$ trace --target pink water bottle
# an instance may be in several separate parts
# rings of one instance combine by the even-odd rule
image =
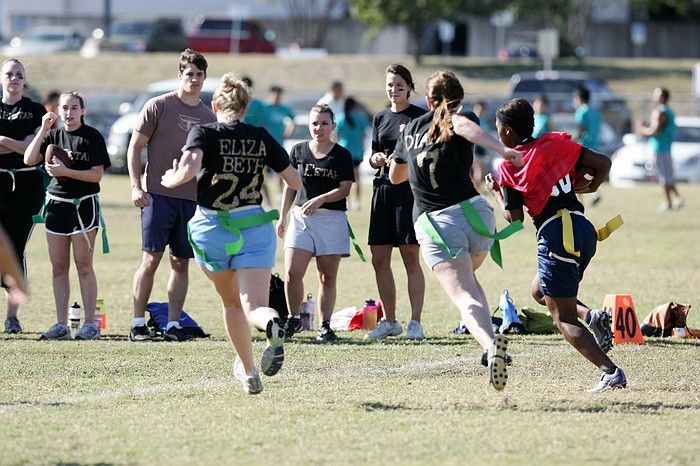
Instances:
[[[375,328],[377,324],[377,307],[375,301],[371,299],[365,301],[363,308],[363,329],[367,330],[371,330]]]

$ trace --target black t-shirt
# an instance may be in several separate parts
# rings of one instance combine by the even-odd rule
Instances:
[[[432,122],[433,112],[429,112],[411,122],[404,130],[401,138],[396,146],[395,159],[396,163],[409,163],[409,180],[415,200],[414,218],[424,212],[430,212],[442,209],[478,195],[469,173],[473,161],[474,147],[471,142],[455,134],[449,141],[441,143],[431,143],[427,141],[427,135]],[[480,120],[471,112],[463,112],[459,114],[465,116],[478,125]]]
[[[278,173],[289,167],[289,157],[283,147],[264,129],[236,121],[227,123],[217,122],[194,126],[189,133],[184,149],[200,148],[203,152],[202,169],[198,175],[197,192],[197,204],[212,209],[228,211],[238,207],[262,204],[261,188],[264,181],[264,170],[267,165]]]
[[[111,166],[104,139],[100,132],[95,128],[82,124],[77,130],[70,132],[63,129],[54,129],[45,134],[39,151],[44,155],[49,144],[55,144],[68,152],[72,160],[72,170],[88,170],[95,166],[103,165],[105,169]],[[47,188],[48,192],[59,197],[73,199],[100,192],[99,183],[92,183],[70,178],[65,178],[60,181],[54,176]]]
[[[554,186],[551,194],[541,213],[532,219],[538,231],[543,223],[562,209],[584,213],[584,207],[578,199],[574,191],[570,173],[568,174]],[[522,193],[510,187],[504,186],[503,192],[505,207],[506,210],[514,210],[523,208],[524,204]],[[587,148],[582,147],[577,161],[575,167],[581,166],[582,158],[581,156]]]
[[[24,97],[13,105],[10,105],[0,102],[0,135],[8,137],[17,140],[23,140],[28,136],[34,134],[37,129],[41,126],[42,118],[46,111],[42,105]],[[26,168],[27,166],[23,161],[23,154],[16,153],[0,155],[0,168],[11,169]]]
[[[374,115],[372,127],[372,153],[381,152],[387,155],[391,155],[394,151],[401,132],[401,126],[406,125],[414,119],[423,115],[428,111],[412,104],[400,112],[394,112],[388,108],[380,111]],[[388,175],[388,170],[380,168],[377,172],[376,176]]]
[[[320,159],[315,158],[309,146],[309,140],[298,144],[293,147],[290,154],[290,160],[292,165],[297,168],[302,178],[302,189],[298,193],[294,205],[301,206],[307,201],[339,187],[341,181],[355,181],[351,153],[339,144],[335,144],[326,156]],[[337,201],[324,203],[321,207],[325,209],[347,211],[346,198]]]

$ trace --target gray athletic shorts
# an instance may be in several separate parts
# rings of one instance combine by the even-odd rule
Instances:
[[[294,207],[291,212],[290,219],[285,235],[284,248],[297,248],[312,252],[314,256],[339,255],[346,257],[350,256],[350,243],[346,211],[319,209],[309,216],[303,215],[299,207]]]
[[[658,180],[660,184],[669,185],[675,184],[675,179],[673,167],[672,158],[670,153],[657,153],[655,157],[655,162]]]
[[[443,240],[453,253],[461,249],[471,254],[476,254],[490,250],[493,243],[492,239],[482,236],[475,232],[469,223],[459,205],[455,204],[449,207],[428,214]],[[441,262],[452,260],[451,254],[438,245],[423,231],[417,221],[414,225],[422,256],[426,263],[431,269]],[[489,231],[495,231],[496,220],[493,209],[483,197],[475,196],[469,200],[480,216]]]

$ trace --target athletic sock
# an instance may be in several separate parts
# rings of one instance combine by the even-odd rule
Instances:
[[[613,366],[613,367],[605,371],[604,372],[609,375],[612,375],[615,371],[617,368],[617,366]]]
[[[181,328],[178,321],[169,321],[166,327],[166,331],[170,330],[173,327]]]
[[[143,326],[146,324],[145,317],[134,317],[136,318],[132,318],[132,328],[137,327]]]

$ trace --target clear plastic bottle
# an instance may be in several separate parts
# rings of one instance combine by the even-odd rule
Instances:
[[[308,309],[308,305],[307,302],[302,302],[301,306],[300,315],[300,320],[302,329],[309,330],[312,328],[310,322],[310,317]]]
[[[81,307],[76,301],[68,308],[68,315],[71,337],[74,338],[76,333],[78,332],[80,327],[81,313]]]
[[[377,324],[377,307],[375,301],[371,299],[367,299],[363,307],[363,329],[367,330],[371,330],[375,328]]]
[[[308,314],[309,324],[309,330],[314,329],[315,311],[315,302],[313,301],[311,293],[310,292],[307,296],[306,305],[306,310]]]

